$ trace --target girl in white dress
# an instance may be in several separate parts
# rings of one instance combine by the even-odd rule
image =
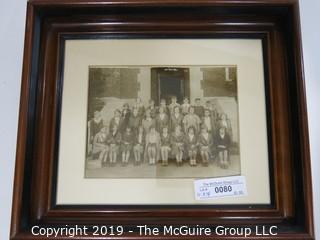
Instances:
[[[185,142],[187,151],[190,159],[190,165],[192,166],[196,166],[196,160],[198,145],[198,141],[197,136],[196,136],[194,127],[189,127]]]
[[[180,166],[182,165],[182,160],[184,152],[184,144],[185,138],[180,126],[178,124],[175,129],[175,131],[172,135],[171,140],[172,147],[172,151],[176,158],[177,165]]]
[[[202,163],[205,165],[208,165],[209,161],[210,151],[211,146],[212,148],[213,140],[212,135],[210,134],[205,126],[203,126],[201,130],[201,132],[199,136],[198,142],[202,159]]]
[[[160,136],[159,134],[156,130],[155,126],[151,126],[149,132],[146,137],[146,148],[148,160],[150,165],[154,165],[158,156],[160,144]]]
[[[139,126],[138,131],[135,137],[134,155],[135,160],[135,164],[140,164],[141,162],[141,156],[143,156],[144,149],[145,143],[145,137],[144,130],[142,126]]]
[[[164,127],[162,130],[161,139],[161,149],[162,165],[167,166],[168,164],[169,152],[170,154],[171,148],[171,141],[170,134],[168,132],[168,127]]]

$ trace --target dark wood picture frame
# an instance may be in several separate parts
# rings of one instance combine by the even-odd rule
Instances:
[[[206,226],[223,225],[233,226],[278,225],[278,235],[269,237],[273,239],[314,239],[311,177],[307,120],[300,30],[298,1],[294,0],[161,0],[115,0],[111,1],[95,0],[30,0],[28,4],[21,95],[11,231],[11,239],[42,239],[31,234],[30,229],[33,225],[56,227],[67,225],[122,225],[129,229],[138,224],[148,224],[152,226],[160,226],[165,224],[182,225],[202,225]],[[262,39],[264,49],[269,147],[271,194],[272,201],[270,205],[182,206],[109,206],[57,205],[55,201],[59,128],[62,92],[63,48],[64,41],[71,38],[247,38]],[[117,239],[149,239],[153,236],[140,236],[135,232],[127,232]],[[189,237],[156,236],[157,239],[189,239]],[[80,236],[73,239],[101,239],[104,237]],[[194,238],[216,239],[220,237],[213,235],[209,237],[199,236]],[[223,236],[224,239],[235,239],[235,236]],[[70,239],[62,236],[53,239]],[[258,235],[250,239],[262,239]]]

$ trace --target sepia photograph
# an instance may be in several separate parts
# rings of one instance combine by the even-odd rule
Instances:
[[[128,67],[120,66],[89,66],[89,78],[87,120],[87,140],[85,174],[85,178],[186,178],[240,175],[239,133],[238,122],[237,79],[237,66],[132,66]]]

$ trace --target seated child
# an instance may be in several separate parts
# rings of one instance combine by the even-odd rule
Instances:
[[[151,126],[149,132],[146,137],[146,147],[147,155],[149,162],[150,165],[154,165],[156,162],[157,157],[158,155],[160,144],[160,136],[155,127],[153,126]]]
[[[170,147],[171,142],[170,135],[168,132],[168,127],[164,127],[162,128],[161,141],[161,149],[162,165],[167,166],[168,164],[168,162],[169,154],[171,150],[171,145]]]
[[[208,131],[206,127],[204,126],[202,126],[201,132],[199,136],[198,141],[199,146],[202,159],[202,163],[205,165],[208,165],[209,161],[210,152],[210,148],[212,147],[213,142],[212,135],[208,133]]]
[[[119,148],[119,146],[121,142],[121,135],[119,130],[118,132],[118,129],[116,125],[114,125],[107,137],[107,138],[106,142],[109,147],[109,159],[111,164],[115,164],[117,160],[117,156]]]
[[[129,160],[130,156],[130,155],[134,141],[134,135],[130,127],[127,127],[125,131],[122,136],[121,141],[121,146],[122,158],[122,162],[123,164],[127,164]]]
[[[102,167],[106,165],[108,154],[109,148],[106,144],[107,135],[106,131],[106,127],[102,127],[99,132],[95,135],[93,142],[93,154],[99,154],[99,158],[98,159],[101,163],[101,165]]]
[[[177,165],[180,166],[182,165],[182,160],[184,152],[184,140],[185,138],[180,125],[175,126],[175,130],[171,138],[172,152],[175,156]]]
[[[135,143],[133,151],[134,151],[135,164],[140,164],[141,162],[141,156],[143,156],[144,149],[145,143],[145,137],[144,130],[142,126],[139,126],[137,134],[135,136]]]
[[[196,160],[198,144],[198,140],[196,134],[195,136],[195,131],[194,127],[189,127],[189,128],[187,132],[185,143],[186,143],[186,147],[190,160],[190,165],[192,166],[196,166]]]
[[[227,132],[225,127],[220,127],[215,139],[215,144],[216,146],[219,159],[219,163],[221,168],[228,168],[229,164],[229,150],[231,142],[229,134]]]

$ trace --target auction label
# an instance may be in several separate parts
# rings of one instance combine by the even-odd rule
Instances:
[[[225,197],[234,197],[243,196],[247,195],[246,180],[244,176],[233,176],[231,177],[226,177],[206,179],[200,179],[194,181],[195,192],[195,196],[196,200],[204,200]]]

